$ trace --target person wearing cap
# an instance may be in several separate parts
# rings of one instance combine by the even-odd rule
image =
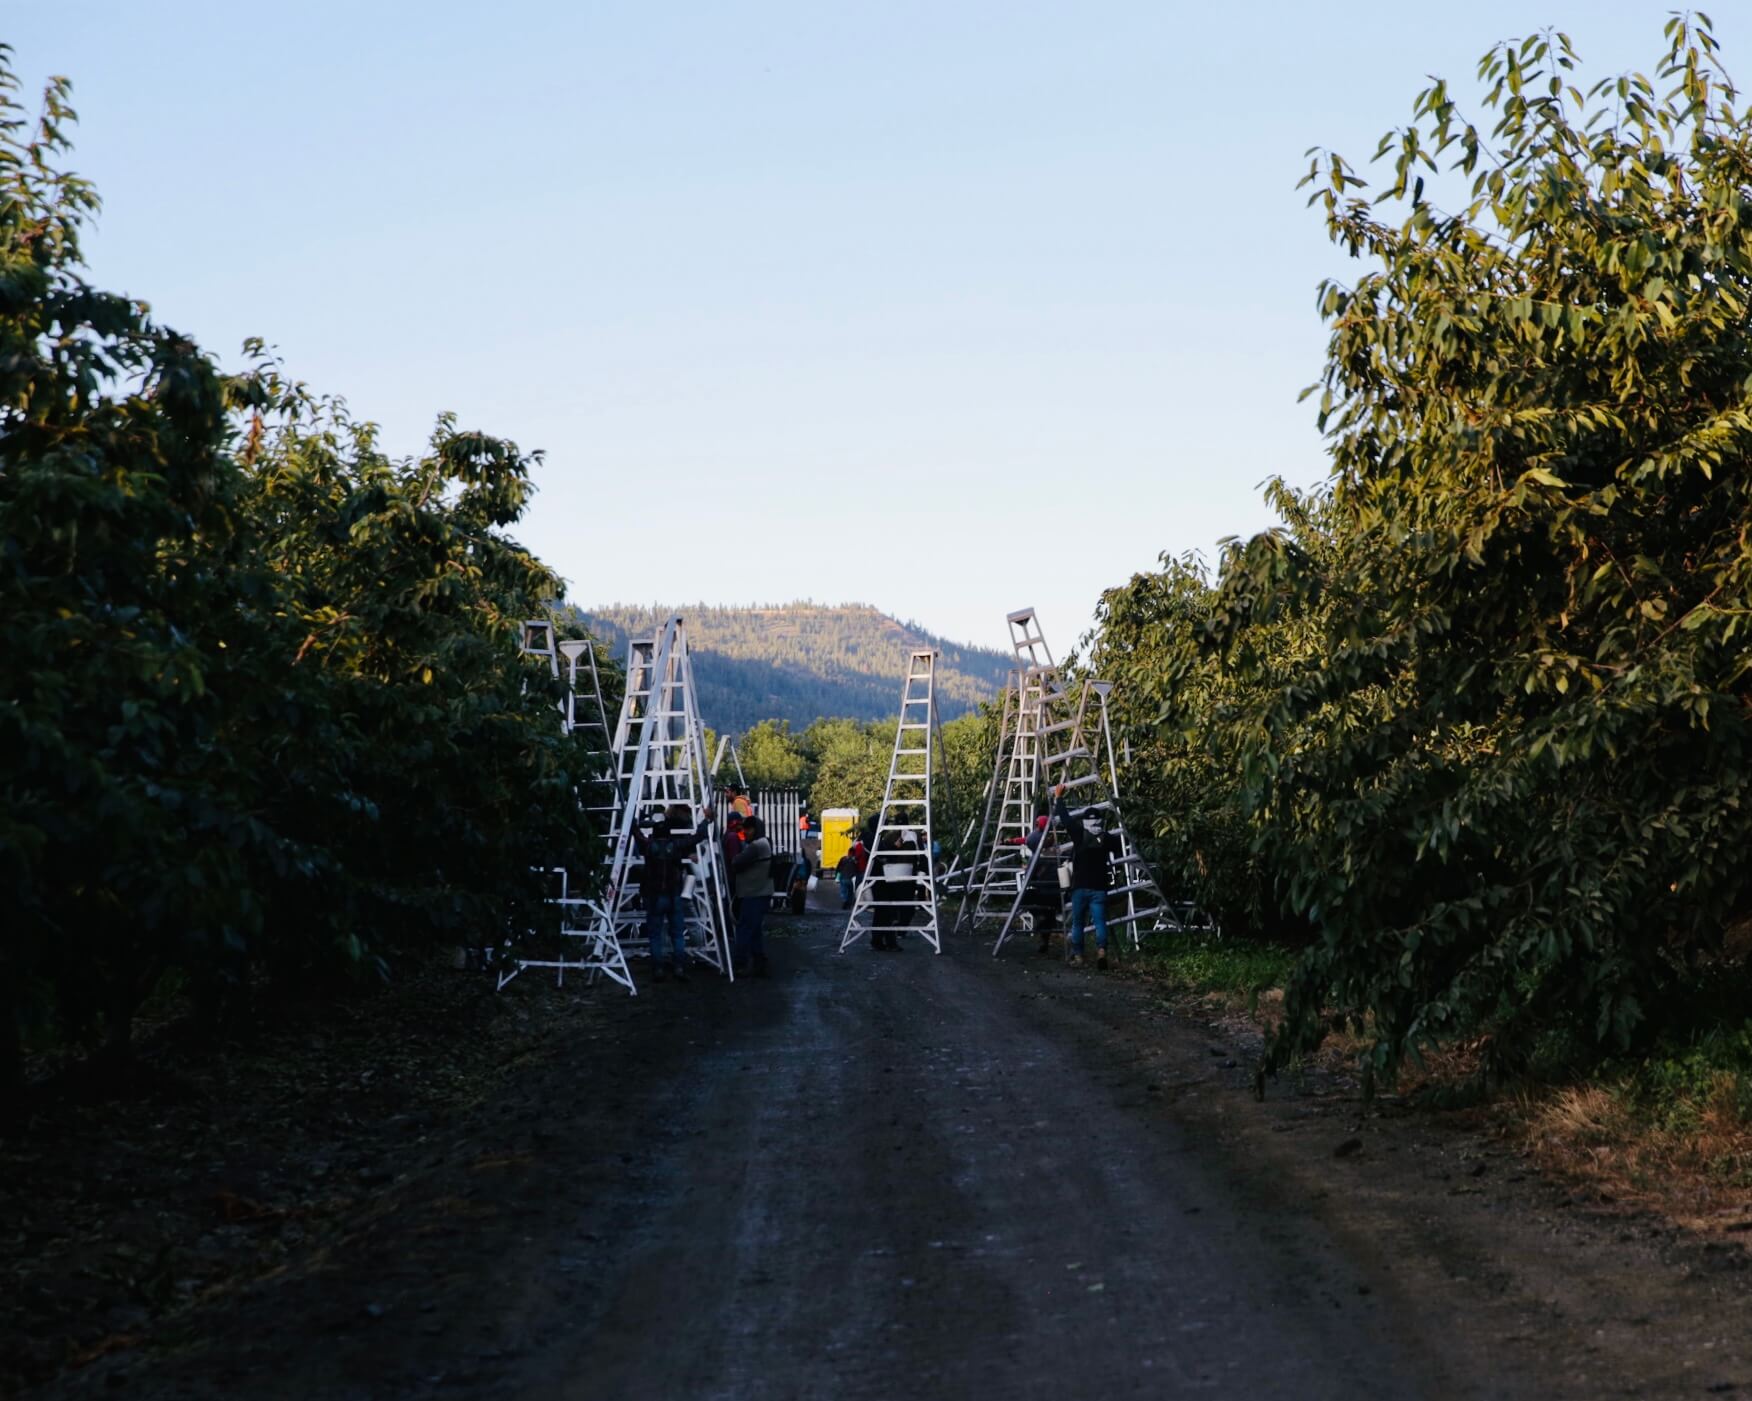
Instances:
[[[1097,950],[1096,967],[1106,970],[1108,933],[1105,910],[1107,893],[1111,883],[1112,860],[1123,852],[1118,836],[1107,832],[1101,812],[1087,808],[1080,820],[1074,819],[1064,800],[1065,787],[1062,783],[1054,787],[1056,821],[1072,844],[1071,921],[1067,937],[1068,960],[1074,967],[1083,963],[1085,919],[1093,924]]]
[[[687,804],[675,803],[666,812],[660,809],[651,818],[649,837],[637,826],[634,830],[635,847],[643,862],[638,882],[646,914],[646,933],[654,969],[654,982],[665,982],[672,972],[677,981],[687,981],[689,959],[686,946],[686,927],[683,895],[686,861],[705,839],[713,817],[713,807],[707,806],[696,829],[690,833],[685,830],[690,813]]]

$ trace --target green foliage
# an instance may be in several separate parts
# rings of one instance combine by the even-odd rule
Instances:
[[[1411,124],[1382,140],[1393,177],[1374,198],[1340,157],[1316,153],[1310,172],[1332,239],[1364,265],[1353,285],[1325,284],[1319,304],[1332,329],[1319,409],[1334,463],[1329,486],[1309,499],[1278,490],[1286,527],[1226,548],[1214,583],[1174,566],[1109,596],[1116,636],[1136,639],[1166,676],[1127,725],[1166,756],[1173,775],[1160,795],[1169,856],[1189,876],[1198,850],[1218,852],[1231,899],[1311,925],[1318,936],[1300,962],[1268,1064],[1280,1065],[1318,1040],[1333,1002],[1375,1038],[1367,1068],[1387,1076],[1421,1046],[1485,1030],[1497,1068],[1519,1064],[1540,1032],[1562,1024],[1609,1048],[1651,1033],[1676,969],[1706,956],[1748,896],[1748,618],[1752,616],[1752,412],[1748,408],[1752,282],[1752,121],[1717,62],[1707,22],[1679,18],[1654,82],[1634,74],[1578,88],[1570,41],[1555,33],[1497,47],[1479,68],[1495,123],[1481,131],[1441,80],[1418,96]],[[1426,181],[1462,183],[1457,213],[1426,198]],[[1201,772],[1222,791],[1184,802]]]
[[[1253,998],[1264,991],[1280,986],[1294,967],[1296,951],[1273,943],[1202,934],[1167,934],[1151,936],[1142,946],[1140,966],[1179,987],[1194,992],[1216,992]]]
[[[528,501],[531,456],[441,419],[426,456],[403,464],[383,457],[371,427],[281,381],[269,365],[227,378],[189,340],[153,322],[145,306],[92,289],[81,276],[78,231],[97,203],[87,185],[57,169],[71,115],[63,82],[51,87],[40,123],[25,122],[0,65],[0,601],[0,873],[11,898],[0,972],[0,1080],[17,1081],[19,1033],[32,1025],[125,1047],[132,1010],[162,976],[177,972],[211,1010],[262,974],[308,980],[435,939],[491,938],[541,917],[529,865],[588,854],[574,795],[589,758],[558,732],[552,680],[517,657],[518,623],[559,593],[559,580],[502,533]]]
[[[883,797],[897,726],[896,718],[866,723],[838,718],[818,720],[803,734],[803,744],[811,759],[810,805],[817,814],[835,808],[854,808],[864,815],[876,811]]]
[[[1695,1132],[1711,1107],[1729,1107],[1742,1122],[1752,1123],[1752,1021],[1742,1020],[1737,1024],[1716,1025],[1682,1042],[1670,1042],[1657,1046],[1630,1069],[1626,1083],[1630,1100],[1641,1116],[1664,1130],[1684,1133]]]
[[[1255,816],[1256,787],[1240,780],[1258,734],[1255,711],[1293,685],[1319,653],[1320,606],[1284,606],[1270,619],[1255,620],[1231,656],[1208,646],[1207,637],[1220,616],[1221,600],[1203,563],[1191,556],[1163,560],[1163,569],[1103,595],[1091,670],[1116,683],[1113,705],[1132,758],[1123,777],[1130,827],[1159,869],[1171,873],[1177,894],[1198,901],[1230,935],[1305,942],[1309,925],[1290,909],[1280,877],[1284,869]],[[1317,557],[1326,547],[1319,502],[1306,502],[1275,483],[1269,493],[1298,549]]]
[[[806,787],[805,778],[811,764],[798,737],[792,734],[788,720],[762,720],[744,732],[736,742],[743,775],[750,786],[756,789]]]
[[[865,724],[841,718],[818,720],[801,735],[812,810],[818,813],[834,808],[854,808],[866,816],[875,812],[882,802],[898,725],[896,716]],[[942,724],[933,780],[933,833],[946,852],[953,851],[968,822],[977,817],[996,739],[997,719],[990,704]]]
[[[960,715],[1000,691],[1012,660],[1006,653],[959,646],[861,604],[835,607],[796,603],[774,607],[639,607],[620,605],[574,611],[582,626],[610,640],[622,654],[629,634],[647,635],[660,620],[679,612],[686,620],[704,717],[732,735],[770,718],[786,720],[798,733],[820,717],[840,715],[871,722],[894,713],[910,651],[927,646],[939,649],[938,704],[944,718]]]

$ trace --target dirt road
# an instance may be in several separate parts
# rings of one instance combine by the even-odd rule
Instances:
[[[1643,1225],[1584,1217],[1481,1139],[1408,1117],[1358,1126],[1342,1093],[1253,1104],[1230,1048],[1171,1016],[1140,985],[1018,955],[997,961],[965,944],[935,958],[913,938],[903,954],[836,953],[839,920],[820,915],[775,939],[775,977],[730,988],[706,977],[621,1000],[596,990],[565,1053],[529,1070],[513,1092],[461,1118],[302,1264],[214,1304],[148,1353],[100,1359],[47,1393],[165,1396],[641,1398],[1231,1396],[1250,1398],[1697,1395],[1751,1386],[1744,1270]],[[554,989],[513,984],[514,996],[550,999]]]

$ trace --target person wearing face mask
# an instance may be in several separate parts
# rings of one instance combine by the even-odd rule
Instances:
[[[1106,831],[1102,812],[1086,808],[1079,819],[1072,816],[1064,800],[1065,786],[1061,784],[1054,787],[1055,821],[1071,843],[1071,918],[1067,938],[1067,958],[1074,967],[1083,963],[1085,921],[1094,925],[1097,969],[1107,969],[1108,926],[1106,920],[1106,897],[1111,885],[1112,862],[1123,852],[1118,836]]]

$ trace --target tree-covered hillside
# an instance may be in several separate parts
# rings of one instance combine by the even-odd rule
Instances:
[[[735,734],[765,719],[784,719],[799,731],[824,715],[873,721],[896,713],[900,687],[910,650],[927,647],[939,648],[938,703],[944,720],[964,713],[999,694],[1011,659],[1005,653],[957,645],[860,603],[831,607],[806,602],[773,607],[637,606],[617,604],[577,611],[581,621],[622,655],[630,634],[649,634],[660,620],[679,612],[686,619],[704,717],[714,728]]]

